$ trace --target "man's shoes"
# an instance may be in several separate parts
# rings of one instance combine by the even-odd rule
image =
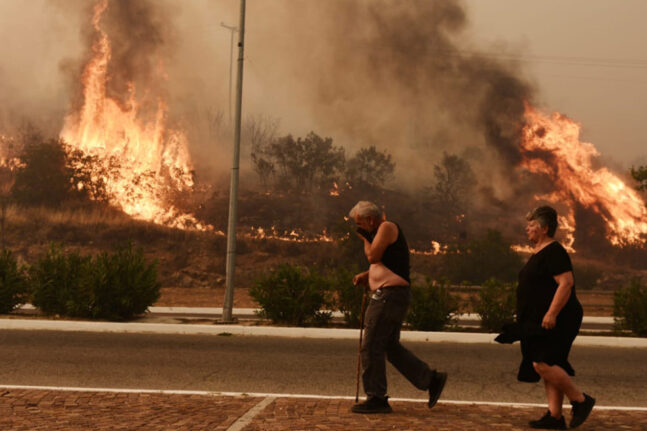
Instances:
[[[428,407],[431,408],[435,406],[444,388],[447,378],[447,372],[435,372],[433,376],[428,390],[429,392],[429,396]]]
[[[584,393],[585,400],[581,402],[571,402],[572,408],[572,418],[570,423],[570,427],[573,428],[577,427],[583,423],[587,419],[593,408],[595,404],[596,400],[592,397]]]
[[[353,405],[351,409],[352,413],[373,414],[378,414],[391,413],[392,410],[388,402],[388,397],[383,398],[375,397],[369,397],[366,401]]]
[[[550,429],[563,430],[567,429],[564,417],[562,416],[558,419],[551,416],[551,412],[548,410],[544,416],[538,420],[530,421],[529,426],[536,429]]]

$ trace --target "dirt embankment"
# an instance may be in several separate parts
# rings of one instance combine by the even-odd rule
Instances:
[[[9,206],[5,223],[5,245],[17,255],[20,263],[34,264],[51,244],[60,244],[67,249],[86,254],[94,254],[110,250],[129,243],[142,248],[147,258],[158,262],[158,274],[162,289],[161,299],[154,305],[163,306],[220,307],[224,299],[226,239],[222,234],[174,229],[134,220],[119,212],[99,209],[92,210],[21,208]],[[311,265],[333,265],[340,259],[340,251],[335,244],[327,242],[303,243],[256,237],[248,230],[240,233],[237,249],[234,307],[253,308],[258,306],[248,294],[248,289],[257,277],[280,263]],[[578,284],[578,295],[587,315],[612,316],[614,288],[619,286],[636,271],[611,266],[603,262],[583,261],[574,255],[575,268],[600,268],[592,275],[576,269]],[[438,256],[412,256],[412,269],[421,276],[430,275],[437,264]],[[464,303],[463,311],[470,311],[470,300],[475,294],[457,290]],[[593,287],[590,281],[583,282],[586,277],[606,281]]]

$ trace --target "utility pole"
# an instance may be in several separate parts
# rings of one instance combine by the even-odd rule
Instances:
[[[229,207],[227,241],[226,272],[226,284],[222,318],[222,323],[232,323],[234,320],[232,315],[233,309],[234,279],[236,248],[237,204],[238,192],[240,148],[242,97],[243,65],[244,59],[244,46],[245,12],[246,0],[241,0],[240,7],[240,19],[239,30],[238,51],[236,101],[233,158],[231,177],[230,198]]]
[[[229,30],[230,30],[230,56],[229,79],[229,112],[228,110],[229,118],[229,124],[232,125],[232,83],[233,61],[233,41],[234,35],[238,30],[238,28],[234,26],[229,26],[221,22],[221,26]]]

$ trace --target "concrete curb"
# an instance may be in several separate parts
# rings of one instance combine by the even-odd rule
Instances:
[[[156,314],[176,314],[199,315],[222,315],[223,308],[218,307],[161,307],[153,306],[148,308],[148,312]],[[606,324],[613,325],[614,321],[614,317],[592,316],[583,316],[583,323],[598,324]],[[257,308],[236,308],[232,310],[234,316],[255,316],[261,310]],[[481,320],[479,315],[475,313],[462,313],[454,316],[463,321],[469,321],[478,322]],[[331,313],[333,317],[343,318],[343,313],[336,311]]]
[[[148,308],[148,312],[152,314],[192,315],[193,316],[221,316],[223,312],[223,308],[219,307],[190,307],[174,306],[168,307],[152,306]],[[614,317],[588,316],[583,316],[583,324],[603,324],[614,325]],[[256,308],[234,308],[232,311],[233,316],[242,317],[254,317],[262,309]],[[462,321],[478,322],[481,320],[479,315],[475,313],[461,313],[454,316]],[[32,304],[25,304],[18,308],[21,310],[37,310]],[[336,318],[343,318],[343,313],[334,310],[331,315]]]
[[[307,328],[259,326],[225,325],[149,323],[128,323],[26,319],[0,319],[0,330],[39,330],[120,333],[181,334],[220,335],[263,336],[299,338],[348,339],[357,340],[360,330],[354,329]],[[418,342],[476,343],[487,344],[493,344],[496,334],[480,333],[403,331],[400,336],[403,341]],[[594,336],[587,336],[583,335],[576,337],[575,345],[586,346],[618,347],[629,348],[647,348],[647,338]]]

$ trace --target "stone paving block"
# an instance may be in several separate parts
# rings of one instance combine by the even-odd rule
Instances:
[[[225,430],[241,416],[261,400],[257,398],[247,397],[222,397],[155,394],[129,394],[41,391],[45,393],[31,391],[11,390],[0,395],[0,411],[5,413],[0,418],[0,430],[32,431],[41,429],[51,431],[123,430],[178,431]],[[88,399],[88,403],[77,402],[82,398]],[[35,408],[24,408],[28,403],[33,404]],[[54,398],[55,402],[40,401]]]
[[[139,430],[154,431],[225,431],[243,415],[260,402],[263,398],[188,395],[91,392],[20,390],[0,391],[0,430],[33,431]],[[513,431],[528,430],[527,421],[541,416],[546,409],[475,405],[459,405],[440,402],[434,409],[428,409],[425,403],[407,402],[391,402],[395,413],[386,415],[358,415],[350,412],[353,400],[277,398],[254,418],[244,431],[342,431],[423,430],[446,431]],[[579,429],[583,431],[647,431],[647,411],[594,410],[589,420]]]
[[[353,402],[346,400],[317,400],[318,408],[312,409],[310,400],[281,398],[276,400],[253,420],[243,431],[290,431],[327,429],[331,430],[378,431],[385,430],[418,431],[422,430],[447,431],[518,431],[531,429],[527,426],[528,420],[539,418],[544,412],[544,408],[522,408],[495,406],[439,404],[433,409],[428,409],[425,403],[413,403],[391,402],[395,413],[384,415],[360,415],[349,412]],[[580,429],[584,431],[614,431],[622,429],[629,429],[637,431],[647,431],[647,412],[631,411],[598,410],[593,412],[591,417]],[[321,414],[323,406],[327,414]],[[332,410],[336,414],[328,414]]]

